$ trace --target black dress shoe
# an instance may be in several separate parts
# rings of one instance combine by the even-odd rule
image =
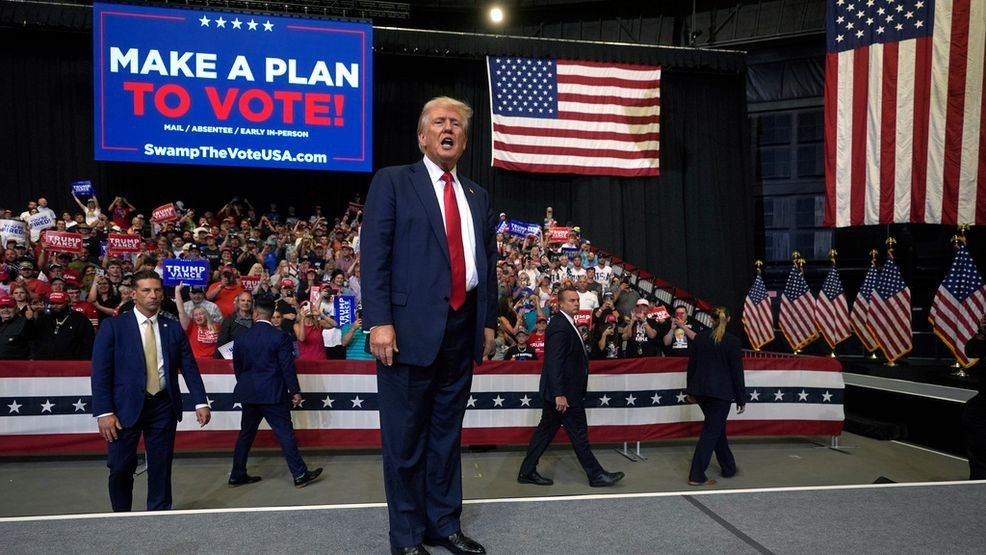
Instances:
[[[392,555],[429,555],[429,552],[421,545],[417,545],[413,546],[399,548],[395,547],[391,547],[391,551]]]
[[[424,543],[431,546],[437,545],[444,547],[452,553],[459,555],[477,555],[486,553],[485,548],[479,543],[465,535],[459,531],[445,538],[435,539],[425,539]]]
[[[296,488],[302,488],[306,486],[317,479],[321,474],[323,469],[320,467],[312,471],[306,471],[306,473],[300,477],[294,479],[294,484]]]
[[[545,486],[549,486],[553,484],[553,480],[543,477],[535,470],[528,474],[522,474],[518,475],[517,482],[525,484],[529,484]]]
[[[231,477],[228,481],[228,487],[232,488],[244,485],[252,484],[261,481],[262,477],[256,476],[245,475],[240,478],[233,478]]]
[[[602,473],[591,479],[589,485],[592,487],[607,487],[615,484],[626,475],[622,472],[614,472],[612,473],[604,471]]]

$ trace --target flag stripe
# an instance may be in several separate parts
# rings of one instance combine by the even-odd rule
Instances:
[[[942,213],[942,223],[955,226],[957,222],[959,183],[959,175],[961,170],[963,126],[965,115],[966,61],[968,57],[968,36],[969,0],[955,0],[951,21],[952,37],[949,54],[948,98],[945,125]]]
[[[618,160],[597,159],[599,166],[587,165],[584,160],[572,157],[532,157],[516,156],[510,153],[503,152],[498,158],[494,165],[507,170],[537,173],[577,173],[581,175],[607,175],[621,177],[643,177],[660,175],[658,166],[633,168],[619,167],[624,161]]]
[[[583,158],[593,156],[616,159],[633,160],[650,160],[658,154],[656,149],[645,149],[629,151],[619,149],[617,145],[606,142],[597,143],[597,148],[591,148],[590,144],[582,148],[577,147],[546,144],[539,145],[511,144],[497,139],[494,143],[494,147],[506,151],[526,154],[549,155],[566,155]],[[645,144],[640,147],[654,146]]]
[[[866,138],[868,106],[867,92],[869,88],[868,72],[869,68],[869,52],[873,47],[858,50],[852,53],[854,64],[853,63],[852,126],[851,173],[850,177],[851,189],[851,203],[850,216],[851,226],[865,225],[866,170],[867,166],[866,153]]]
[[[870,223],[909,222],[912,185],[914,134],[914,117],[915,89],[907,84],[913,83],[915,77],[916,57],[916,41],[905,41],[898,44],[898,75],[895,82],[897,87],[896,122],[901,122],[896,131],[894,207],[894,220]]]
[[[983,155],[978,156],[974,153],[982,153],[984,149],[980,135],[983,131],[982,118],[982,104],[986,98],[983,92],[984,61],[986,54],[982,54],[986,48],[986,32],[981,33],[967,33],[968,44],[966,64],[965,105],[964,122],[961,147],[963,154],[960,174],[959,194],[958,221],[982,224],[986,222],[977,217],[977,209],[980,199],[977,189],[977,167],[982,163]],[[986,2],[971,2],[970,7],[970,21],[986,21]],[[979,184],[986,188],[986,180],[980,179]],[[975,102],[978,94],[980,101]],[[965,203],[960,199],[968,199]],[[978,126],[974,122],[980,122]]]
[[[606,140],[641,143],[646,142],[656,142],[660,140],[660,132],[654,132],[636,133],[600,130],[587,130],[585,124],[562,120],[553,122],[552,126],[534,127],[523,125],[512,125],[504,123],[497,126],[497,133],[509,135],[520,135],[524,138],[528,137],[539,138],[581,139],[590,140]],[[521,118],[503,118],[504,121]]]
[[[925,221],[932,223],[945,223],[942,218],[942,206],[944,185],[945,143],[946,114],[949,110],[949,84],[950,76],[949,53],[951,46],[951,38],[943,26],[951,27],[951,14],[950,3],[938,1],[934,16],[934,26],[941,32],[933,34],[932,45],[930,102],[929,115],[928,158],[927,163],[927,184],[925,200]]]
[[[894,221],[896,204],[896,196],[895,177],[897,166],[896,159],[895,140],[897,132],[897,87],[899,43],[884,44],[882,91],[881,89],[881,100],[883,128],[879,143],[880,147],[879,163],[880,167],[880,181],[879,185],[880,205],[879,221]]]
[[[826,66],[826,78],[824,84],[824,111],[823,115],[824,123],[824,147],[825,157],[824,161],[825,175],[826,198],[836,200],[826,202],[824,210],[824,224],[828,226],[839,226],[836,209],[839,197],[836,178],[838,174],[836,166],[837,160],[837,144],[836,131],[838,127],[838,100],[841,96],[837,94],[839,78],[840,55],[827,54],[825,62]]]
[[[912,168],[911,177],[911,215],[908,221],[919,222],[924,222],[927,172],[928,139],[931,79],[931,42],[928,38],[916,39],[915,52],[915,73],[913,82],[914,90],[913,126],[913,143],[911,159]]]

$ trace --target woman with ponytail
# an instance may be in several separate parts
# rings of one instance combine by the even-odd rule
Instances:
[[[697,402],[704,415],[703,428],[693,456],[688,482],[691,486],[714,485],[716,480],[707,478],[705,473],[714,452],[721,469],[722,477],[728,478],[736,474],[736,463],[728,444],[726,433],[726,423],[732,401],[737,404],[737,415],[745,411],[745,384],[741,356],[740,340],[725,330],[730,318],[727,308],[719,306],[713,310],[714,325],[712,329],[697,335],[692,343],[687,374],[687,393],[690,402]]]

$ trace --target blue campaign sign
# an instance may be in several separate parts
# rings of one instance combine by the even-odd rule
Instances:
[[[93,26],[96,160],[356,171],[372,171],[372,24],[295,18],[212,10],[187,10],[93,3]]]
[[[528,223],[516,220],[509,220],[508,228],[508,232],[512,235],[520,237],[525,237],[529,235],[533,235],[538,236],[541,232],[541,228],[540,224]]]
[[[199,286],[204,287],[208,286],[209,278],[209,266],[207,260],[198,260],[164,259],[164,272],[163,281],[165,286],[174,286],[179,284],[183,284],[187,286]]]
[[[91,181],[87,180],[83,181],[76,181],[71,183],[73,193],[79,197],[94,196],[95,194]]]
[[[335,318],[339,327],[349,325],[355,321],[356,305],[355,296],[336,296],[334,300]]]

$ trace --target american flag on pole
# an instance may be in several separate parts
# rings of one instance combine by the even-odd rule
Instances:
[[[850,337],[851,331],[847,301],[837,268],[833,265],[829,271],[816,301],[816,307],[814,318],[823,337],[829,345],[833,349],[840,343]]]
[[[986,34],[986,3],[981,0],[829,0],[827,15],[827,45],[825,91],[826,224],[838,227],[893,223],[986,224],[986,194],[979,188],[986,180],[986,128],[983,121],[986,110],[983,87]]]
[[[753,284],[745,299],[743,307],[742,322],[749,341],[754,350],[757,350],[774,339],[774,323],[770,300],[759,270],[758,270]]]
[[[871,295],[873,290],[876,286],[878,280],[879,272],[874,263],[868,270],[861,285],[853,304],[850,316],[850,322],[857,336],[861,343],[869,352],[873,352],[878,348],[878,344],[866,324],[869,316],[869,308]]]
[[[957,251],[949,272],[940,286],[933,301],[929,316],[934,332],[949,347],[961,366],[968,367],[974,364],[978,359],[970,359],[965,356],[964,349],[967,342],[977,333],[979,321],[986,312],[986,286],[967,249],[963,244]]]
[[[807,286],[802,271],[795,265],[789,274],[782,296],[779,317],[779,325],[792,350],[799,351],[818,337],[818,331],[813,318],[815,311],[815,301]]]
[[[660,67],[540,58],[488,57],[488,76],[490,85],[494,167],[525,172],[635,177],[659,175],[660,114]]]
[[[889,362],[893,362],[912,349],[912,329],[910,292],[901,275],[898,267],[892,258],[888,258],[879,274],[877,283],[871,295],[867,325],[873,337]]]

